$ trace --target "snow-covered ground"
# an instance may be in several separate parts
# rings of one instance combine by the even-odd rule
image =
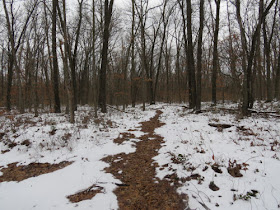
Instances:
[[[104,157],[124,152],[128,153],[135,152],[134,141],[129,141],[119,145],[112,142],[122,133],[128,131],[138,137],[144,133],[140,131],[140,122],[146,121],[155,115],[155,109],[164,111],[160,118],[166,125],[156,129],[156,133],[164,137],[165,142],[154,160],[160,165],[157,169],[157,177],[162,178],[169,174],[176,173],[179,178],[185,178],[197,173],[201,176],[198,180],[184,181],[178,191],[189,195],[189,209],[205,209],[206,206],[211,209],[279,209],[280,201],[280,129],[280,118],[258,115],[243,119],[235,114],[229,114],[221,108],[237,108],[237,104],[220,105],[216,108],[211,108],[211,112],[204,112],[200,114],[193,114],[179,105],[158,104],[154,106],[148,106],[147,111],[142,112],[140,106],[127,109],[126,113],[110,108],[107,115],[99,114],[98,121],[93,118],[93,109],[87,106],[80,107],[76,113],[76,124],[70,125],[64,114],[42,114],[35,119],[32,114],[0,116],[0,133],[4,134],[0,143],[0,150],[5,151],[9,147],[3,142],[14,142],[18,145],[6,153],[0,155],[0,167],[7,167],[8,164],[16,162],[20,165],[27,165],[33,162],[46,163],[58,163],[64,161],[74,161],[71,165],[60,170],[24,180],[20,182],[0,182],[0,209],[10,210],[17,209],[29,210],[34,209],[68,209],[118,209],[117,199],[113,192],[116,187],[115,183],[121,183],[110,174],[103,172],[108,165],[100,160]],[[104,188],[101,193],[97,194],[94,198],[80,202],[76,204],[70,203],[66,197],[89,187],[95,184]],[[243,177],[232,177],[226,169],[231,164],[241,164]],[[264,104],[257,104],[256,110],[271,111],[278,104]],[[225,123],[233,126],[229,128],[221,129],[209,126],[209,123],[220,124]],[[209,187],[210,182],[214,182],[219,187],[219,191],[212,191]],[[215,162],[223,172],[217,174],[211,167]],[[28,147],[21,144],[24,140],[28,140],[32,143]],[[255,197],[246,194],[252,190],[258,191]],[[204,104],[203,109],[210,108],[209,104]]]
[[[105,115],[99,114],[98,121],[93,118],[93,109],[86,107],[80,107],[76,115],[76,125],[68,124],[65,116],[61,114],[42,114],[37,118],[33,118],[34,114],[17,115],[13,118],[9,116],[4,116],[0,117],[0,133],[5,133],[5,135],[0,143],[1,150],[4,151],[9,148],[2,142],[8,140],[19,144],[9,152],[0,155],[0,165],[5,167],[10,163],[17,162],[24,165],[34,162],[45,163],[58,163],[64,161],[75,161],[72,165],[52,173],[46,174],[19,182],[6,182],[0,183],[0,209],[6,210],[55,209],[63,210],[74,209],[118,209],[117,199],[113,192],[116,186],[115,183],[121,183],[110,174],[104,172],[103,169],[109,165],[99,160],[105,157],[123,152],[127,153],[134,152],[133,143],[129,142],[119,145],[113,143],[113,139],[117,138],[121,133],[130,129],[141,129],[138,123],[150,118],[154,115],[154,111],[148,111],[144,113],[136,112],[132,109],[128,110],[128,114],[110,109],[109,113]],[[91,186],[95,184],[104,188],[103,192],[94,197],[92,200],[88,200],[75,204],[70,203],[66,197]],[[20,144],[23,140],[29,140],[32,144],[28,147]],[[139,136],[143,133],[139,131],[133,131],[135,136]],[[137,110],[141,110],[138,106]]]
[[[188,113],[181,108],[177,108],[173,106],[164,106],[164,112],[160,120],[167,124],[155,131],[164,137],[165,143],[160,150],[160,154],[154,158],[160,165],[165,167],[157,170],[158,177],[162,178],[169,174],[176,173],[179,178],[191,176],[193,174],[199,174],[202,178],[185,182],[182,187],[179,188],[179,192],[188,194],[189,198],[189,207],[192,209],[205,209],[206,206],[211,209],[232,209],[243,210],[252,209],[256,210],[267,209],[271,210],[280,208],[280,181],[279,177],[280,173],[280,118],[270,117],[264,118],[252,115],[250,118],[240,119],[238,115],[226,114],[226,110],[222,111],[219,108],[236,108],[234,105],[221,106],[211,113],[207,112],[198,115]],[[231,163],[240,164],[243,170],[239,170],[244,177],[233,177],[228,173],[227,168]],[[257,110],[268,111],[274,111],[272,104],[265,104],[256,104]],[[219,124],[229,124],[233,126],[226,129],[221,129],[209,126],[208,123]],[[217,173],[210,167],[215,163],[220,166],[222,173]],[[214,192],[209,187],[210,182],[214,182],[220,189]],[[249,194],[252,190],[258,191],[255,198]],[[178,160],[173,163],[172,158]]]

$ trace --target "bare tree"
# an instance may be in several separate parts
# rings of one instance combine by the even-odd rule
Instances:
[[[147,20],[148,8],[148,2],[144,1],[146,0],[141,0],[140,3],[140,5],[135,4],[135,8],[137,12],[140,23],[140,42],[141,48],[140,53],[141,67],[142,87],[142,99],[143,103],[142,110],[145,111],[146,95],[146,87],[145,76],[145,72],[147,73],[148,71],[147,54],[145,33]]]
[[[99,96],[99,104],[101,108],[101,112],[104,113],[108,112],[107,111],[106,106],[106,75],[108,63],[108,49],[110,33],[110,26],[113,8],[113,6],[114,0],[105,0],[104,7],[104,17],[103,38],[102,53],[102,57],[100,73],[100,77]]]
[[[94,94],[93,98],[94,102],[94,109],[95,115],[94,113],[95,118],[97,118],[98,102],[98,86],[97,75],[96,60],[96,56],[95,52],[96,48],[96,17],[95,19],[96,13],[95,15],[96,11],[95,0],[93,0],[92,3],[92,68],[94,89],[93,94]]]
[[[214,35],[213,58],[213,62],[212,79],[212,104],[215,105],[216,105],[217,101],[217,95],[216,97],[217,92],[216,88],[217,84],[217,80],[218,64],[218,39],[219,31],[220,13],[220,0],[215,0],[216,7],[216,11],[215,26]]]
[[[32,15],[36,7],[38,6],[39,2],[38,0],[34,1],[33,2],[30,8],[28,9],[26,17],[20,29],[18,28],[16,29],[15,17],[13,6],[14,8],[14,0],[13,0],[8,3],[7,4],[6,0],[2,0],[3,5],[5,14],[7,30],[8,34],[9,41],[8,64],[8,72],[7,87],[7,91],[6,106],[8,111],[12,110],[11,109],[11,90],[13,77],[14,67],[16,67],[18,73],[19,70],[17,64],[17,53],[22,44],[26,31]],[[22,113],[24,110],[23,104],[21,104],[20,108]],[[19,93],[19,97],[23,97],[21,93]],[[10,12],[10,14],[8,10],[7,5],[9,6]],[[20,98],[20,103],[22,103],[22,98]],[[17,37],[16,35],[19,31],[19,35]],[[21,85],[20,87],[19,86],[21,92]],[[18,79],[20,79],[19,76]]]
[[[189,108],[191,109],[195,108],[196,102],[196,88],[195,69],[195,65],[194,56],[193,52],[194,52],[193,48],[192,29],[192,7],[191,0],[188,0],[187,3],[187,47],[187,60],[189,76]]]
[[[200,11],[200,22],[198,38],[197,55],[197,91],[196,106],[196,110],[199,111],[201,110],[201,78],[202,72],[202,43],[204,24],[204,0],[200,0],[200,7],[199,5]]]
[[[56,38],[57,31],[56,29],[57,25],[57,14],[58,0],[52,0],[52,62],[53,66],[52,79],[53,88],[54,98],[54,112],[56,113],[60,113],[61,111],[60,105],[59,86],[59,71],[57,55],[57,36]]]
[[[246,38],[246,34],[245,30],[241,16],[240,9],[241,11],[240,0],[235,0],[236,13],[239,26],[241,35],[241,40],[243,51],[243,69],[244,73],[243,90],[243,98],[242,111],[243,115],[248,115],[249,113],[248,109],[252,107],[253,106],[252,85],[253,80],[252,79],[252,69],[255,52],[256,51],[257,37],[259,36],[262,23],[263,23],[265,17],[269,12],[276,0],[271,0],[266,8],[267,9],[260,9],[260,12],[259,17],[253,32],[251,39],[251,43],[248,47],[247,44],[248,42]],[[263,0],[260,0],[259,4],[260,8],[264,8],[264,4]],[[249,51],[248,49],[250,47]]]
[[[183,25],[183,36],[184,40],[186,57],[187,61],[188,76],[188,80],[189,100],[189,108],[191,109],[195,108],[196,104],[196,86],[195,69],[194,52],[193,48],[192,29],[192,4],[191,0],[187,0],[186,2],[187,18],[185,15],[185,8],[184,1],[176,0],[179,4],[181,10]],[[187,32],[186,34],[186,30],[187,28]]]
[[[66,5],[65,0],[62,1],[63,5],[63,12],[61,12],[60,7],[61,6],[57,5],[57,9],[63,34],[64,42],[60,39],[60,49],[61,51],[64,68],[64,72],[65,76],[67,90],[68,96],[68,101],[70,116],[70,123],[74,123],[75,121],[74,110],[75,112],[74,101],[75,96],[74,94],[73,77],[71,78],[70,74],[69,65],[71,57],[71,50],[69,44],[69,36],[66,23],[67,23],[66,14]],[[64,45],[64,49],[63,50],[62,45]]]
[[[273,22],[271,27],[271,31],[269,35],[266,17],[264,17],[263,24],[263,31],[264,45],[264,49],[266,68],[266,81],[267,85],[266,89],[267,95],[267,102],[271,102],[273,97],[272,93],[272,89],[271,70],[271,44],[273,37],[276,21],[278,2],[279,1],[276,1],[275,10],[273,18]]]
[[[136,101],[136,72],[135,55],[135,19],[135,15],[136,17],[135,10],[135,0],[131,0],[132,10],[132,18],[131,35],[131,97],[132,107],[135,107]]]

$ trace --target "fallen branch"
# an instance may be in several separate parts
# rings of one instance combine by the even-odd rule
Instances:
[[[259,111],[251,109],[248,110],[252,112],[250,113],[264,114],[279,114],[279,112],[275,111]]]
[[[209,123],[208,125],[212,127],[220,128],[224,129],[232,127],[234,125],[226,124],[219,124]]]

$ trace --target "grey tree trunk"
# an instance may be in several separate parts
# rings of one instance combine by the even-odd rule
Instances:
[[[187,50],[187,60],[189,85],[189,108],[191,109],[195,108],[196,104],[196,87],[195,68],[195,64],[193,50],[192,28],[192,7],[191,0],[187,0],[187,40],[188,45]]]
[[[200,22],[198,39],[197,56],[197,90],[196,107],[196,111],[198,111],[198,113],[201,109],[201,85],[202,67],[202,40],[203,36],[204,20],[204,0],[200,0]]]
[[[101,108],[101,112],[104,113],[108,112],[107,111],[106,104],[106,80],[107,74],[106,76],[108,64],[108,51],[110,32],[110,26],[112,14],[112,12],[114,0],[109,0],[111,1],[105,0],[104,11],[104,23],[103,40],[102,53],[102,57],[100,73],[100,77],[99,82],[100,80],[99,93],[99,104]]]
[[[280,51],[277,53],[279,53],[278,58],[278,63],[276,72],[275,85],[275,91],[274,98],[278,100],[279,100],[279,97],[280,93],[279,95],[280,89],[279,91],[280,87]]]
[[[92,16],[93,20],[92,33],[92,64],[93,82],[93,89],[94,111],[94,117],[97,118],[98,116],[97,112],[98,110],[98,85],[97,76],[96,59],[95,51],[96,45],[96,28],[95,11],[95,0],[93,0],[92,3],[92,12],[93,12]]]
[[[132,107],[135,107],[136,101],[136,81],[135,58],[135,0],[131,0],[132,8],[132,20],[131,37],[131,48],[132,46],[131,53],[131,99]]]
[[[52,61],[53,67],[52,79],[54,98],[54,112],[57,113],[61,113],[60,103],[59,88],[59,71],[57,55],[57,43],[56,45],[57,40],[56,36],[57,32],[56,28],[57,26],[57,12],[58,0],[52,0],[52,57],[53,63]]]
[[[216,105],[217,101],[217,80],[218,64],[218,39],[219,31],[220,7],[220,0],[215,0],[216,6],[216,13],[215,24],[214,39],[213,56],[213,62],[212,79],[212,104],[215,105]]]

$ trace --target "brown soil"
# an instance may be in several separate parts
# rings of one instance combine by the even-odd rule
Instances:
[[[147,133],[139,138],[141,141],[136,143],[136,153],[124,154],[124,153],[113,156],[109,156],[103,159],[103,161],[110,163],[110,167],[106,168],[106,172],[111,173],[124,184],[114,191],[117,196],[120,209],[184,209],[185,205],[184,201],[187,201],[187,196],[177,194],[175,186],[171,186],[169,180],[161,180],[154,177],[156,176],[155,167],[158,165],[151,159],[159,154],[157,151],[162,146],[159,144],[163,143],[163,138],[153,132],[157,128],[163,125],[158,119],[162,111],[157,111],[157,114],[147,122],[143,122],[141,131]],[[127,137],[127,135],[123,135],[123,139]],[[119,138],[118,142],[122,142]]]
[[[220,168],[220,165],[219,165],[216,163],[214,163],[211,167],[216,173],[220,173],[221,175],[222,171]]]
[[[9,164],[7,168],[4,168],[0,171],[4,174],[0,177],[0,183],[3,182],[15,181],[19,182],[29,178],[32,177],[36,177],[43,174],[50,173],[63,168],[73,163],[71,162],[67,162],[65,161],[58,164],[40,163],[31,163],[28,165],[23,165],[17,166],[17,163],[13,163]]]
[[[125,141],[127,141],[133,138],[135,138],[135,135],[130,133],[121,133],[118,138],[114,139],[114,143],[121,144]]]
[[[95,185],[92,185],[92,186],[88,188],[73,195],[71,195],[67,197],[70,201],[70,202],[75,203],[77,203],[84,200],[89,200],[93,198],[96,194],[101,193],[103,188]]]
[[[218,191],[220,189],[212,180],[209,185],[209,188],[213,191]]]
[[[243,177],[243,176],[240,171],[241,169],[241,165],[238,164],[237,166],[233,167],[228,167],[228,172],[231,176],[236,177]]]

